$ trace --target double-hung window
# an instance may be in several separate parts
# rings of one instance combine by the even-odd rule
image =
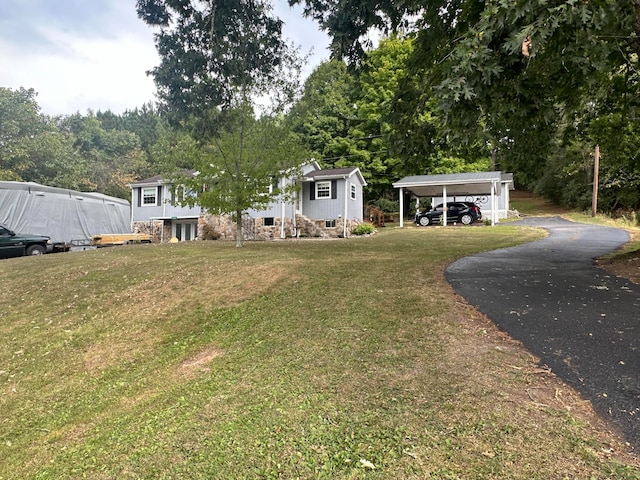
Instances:
[[[350,196],[352,200],[356,200],[356,185],[354,184],[350,184]]]
[[[320,182],[316,182],[316,196],[315,194],[316,199],[329,198],[330,200],[331,196],[331,182],[329,181],[324,181]]]
[[[142,205],[146,206],[153,205],[157,205],[157,190],[156,186],[151,188],[142,188]]]

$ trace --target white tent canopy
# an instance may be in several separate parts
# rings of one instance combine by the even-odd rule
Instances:
[[[497,219],[496,196],[500,195],[504,183],[513,189],[513,175],[496,172],[484,172],[430,175],[408,176],[393,184],[393,188],[399,188],[400,208],[400,226],[403,226],[404,215],[402,198],[406,189],[417,197],[442,197],[442,203],[446,205],[448,196],[476,195],[490,195],[491,215],[491,224],[495,225]],[[446,226],[446,209],[443,214]]]
[[[17,232],[49,236],[54,244],[89,238],[94,235],[112,233],[127,233],[131,231],[130,217],[131,213],[130,205],[127,200],[92,192],[81,192],[27,182],[0,181],[0,223]]]

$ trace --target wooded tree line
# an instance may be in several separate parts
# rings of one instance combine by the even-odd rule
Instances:
[[[392,183],[405,175],[463,172],[496,169],[515,173],[517,187],[530,189],[564,205],[589,208],[591,200],[594,147],[601,145],[600,209],[640,209],[640,127],[638,123],[640,28],[640,2],[506,0],[409,0],[402,2],[347,0],[343,2],[294,0],[331,35],[333,59],[318,66],[299,90],[293,82],[302,60],[281,36],[281,22],[272,15],[268,2],[172,0],[139,0],[138,15],[157,31],[156,41],[162,62],[152,73],[158,87],[159,105],[145,105],[120,115],[101,111],[54,118],[40,114],[35,91],[0,89],[0,179],[26,181],[128,197],[127,184],[136,179],[186,168],[211,171],[201,182],[237,171],[237,180],[253,175],[268,183],[274,168],[287,168],[301,160],[313,157],[326,167],[359,166],[368,182],[367,202],[394,199]],[[228,163],[231,144],[239,146],[236,159],[253,151],[253,171],[240,162]],[[367,32],[375,27],[387,35],[375,48],[366,45]],[[255,100],[258,95],[277,99],[265,110]],[[277,163],[276,156],[294,157]],[[255,169],[262,162],[271,168]]]
[[[51,118],[40,113],[35,91],[0,89],[0,127],[6,140],[0,148],[0,179],[31,181],[54,186],[100,192],[125,198],[129,196],[128,183],[144,177],[190,169],[210,172],[212,152],[220,150],[220,143],[231,144],[230,136],[237,132],[242,102],[229,110],[213,109],[197,116],[191,112],[177,120],[176,114],[153,105],[146,105],[118,115],[111,112],[91,112]],[[404,175],[416,173],[444,173],[462,171],[483,171],[491,168],[490,159],[477,148],[457,148],[447,145],[445,137],[427,137],[422,151],[407,159],[392,138],[408,137],[400,134],[390,117],[392,101],[405,68],[403,64],[413,48],[411,40],[394,37],[385,40],[367,56],[364,69],[358,73],[349,71],[345,62],[338,60],[324,62],[309,76],[291,108],[283,112],[271,112],[261,117],[272,119],[270,138],[276,137],[273,126],[277,125],[282,137],[286,131],[289,147],[283,152],[284,141],[270,148],[293,158],[284,161],[268,160],[273,171],[264,170],[254,177],[267,178],[279,169],[291,168],[301,160],[315,159],[325,167],[358,166],[368,182],[367,196],[369,201],[390,200],[397,194],[390,185]],[[257,127],[255,109],[248,116]],[[182,183],[193,183],[193,179],[181,178]],[[55,138],[56,142],[45,143],[44,138]],[[218,162],[216,177],[221,178]]]
[[[155,174],[158,168],[150,151],[164,133],[162,120],[153,106],[148,105],[117,115],[110,112],[102,112],[51,117],[41,113],[34,90],[22,88],[15,90],[0,87],[0,180],[26,181],[83,191],[94,191],[122,198],[129,198],[130,191],[127,185],[136,179]]]

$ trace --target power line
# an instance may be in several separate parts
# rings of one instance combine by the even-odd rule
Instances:
[[[349,158],[359,156],[364,156],[364,153],[357,153],[353,154],[345,155],[334,157],[327,157],[320,159],[324,161],[337,160],[344,158]],[[371,154],[376,154],[385,152],[386,154],[387,150],[388,149],[381,149],[381,150],[374,152],[367,152]]]

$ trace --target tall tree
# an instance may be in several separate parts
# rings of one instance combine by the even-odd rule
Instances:
[[[322,62],[309,76],[305,82],[302,96],[295,104],[287,115],[287,121],[293,131],[299,135],[300,141],[306,145],[321,164],[325,166],[332,166],[338,161],[349,156],[356,147],[348,131],[356,117],[356,107],[353,95],[354,77],[347,72],[346,64],[340,60]]]
[[[545,163],[555,147],[558,133],[568,116],[591,96],[602,80],[626,65],[632,65],[640,52],[640,2],[560,0],[554,1],[518,0],[511,2],[499,0],[407,0],[402,2],[349,0],[338,2],[326,0],[290,0],[291,3],[304,3],[306,15],[316,18],[333,39],[333,54],[339,58],[346,57],[354,64],[364,59],[363,39],[371,28],[391,30],[407,27],[408,19],[415,20],[416,42],[412,60],[408,62],[415,72],[423,72],[421,84],[416,84],[415,92],[427,92],[436,100],[450,138],[463,142],[484,140],[504,167],[513,168],[522,182],[531,186],[545,171]],[[422,110],[424,96],[414,94],[405,98],[404,112]]]
[[[151,71],[158,90],[158,97],[172,120],[185,124],[185,119],[199,138],[210,138],[218,129],[216,109],[228,109],[273,92],[274,85],[283,89],[282,71],[289,67],[300,67],[294,52],[281,36],[282,21],[273,15],[269,3],[263,0],[137,0],[138,16],[158,30],[155,35],[156,47],[160,56],[160,64]]]
[[[95,191],[122,198],[127,198],[130,194],[129,184],[133,182],[146,167],[147,161],[144,153],[141,149],[139,138],[131,132],[114,130],[105,130],[98,119],[94,114],[90,113],[86,116],[75,114],[61,119],[59,123],[62,131],[73,136],[75,149],[85,166],[84,190]]]
[[[297,175],[298,159],[303,157],[304,153],[295,137],[284,125],[283,119],[267,116],[255,117],[251,111],[240,111],[251,108],[249,104],[227,112],[223,130],[202,148],[194,148],[194,143],[182,137],[168,153],[174,159],[184,158],[184,153],[191,152],[191,168],[195,169],[196,175],[177,175],[173,177],[174,183],[184,186],[190,194],[184,196],[181,203],[192,206],[198,204],[214,215],[229,214],[236,219],[236,246],[241,247],[243,243],[242,217],[250,209],[262,209],[276,201],[286,201],[291,199],[295,189],[294,184],[283,182],[283,177]]]
[[[402,152],[401,144],[406,138],[391,121],[394,110],[394,100],[400,84],[406,76],[406,62],[413,49],[412,40],[393,36],[381,40],[377,48],[367,52],[357,73],[354,91],[354,103],[356,107],[356,116],[350,129],[350,135],[357,144],[350,159],[342,161],[345,165],[350,163],[360,168],[367,181],[367,193],[370,200],[388,196],[394,191],[391,184],[406,172],[398,153]],[[433,151],[423,152],[422,158],[425,163]]]
[[[301,64],[296,52],[281,36],[282,21],[272,14],[270,3],[265,0],[137,0],[138,15],[148,24],[158,29],[156,44],[162,63],[152,71],[158,92],[170,119],[189,130],[209,156],[210,163],[201,165],[197,180],[206,183],[212,189],[201,193],[194,201],[217,213],[230,213],[235,218],[237,230],[237,246],[241,248],[243,241],[242,215],[253,205],[261,205],[265,195],[248,195],[247,187],[261,188],[265,172],[274,172],[285,163],[299,163],[302,159],[291,156],[281,158],[265,150],[277,153],[285,143],[281,135],[273,134],[272,140],[267,142],[260,127],[265,122],[270,125],[274,117],[291,103],[297,90]],[[189,178],[184,178],[182,183],[189,184]]]
[[[45,118],[40,114],[40,109],[35,99],[37,94],[34,90],[21,88],[16,90],[0,87],[0,179],[9,180],[23,180],[24,172],[31,168],[31,161],[27,153],[29,143],[32,138],[46,130]]]
[[[36,101],[36,91],[22,88],[16,90],[0,88],[0,180],[28,181],[65,188],[77,189],[83,186],[84,171],[82,162],[73,147],[73,136],[67,134],[59,129],[56,120],[40,113],[40,108]]]

